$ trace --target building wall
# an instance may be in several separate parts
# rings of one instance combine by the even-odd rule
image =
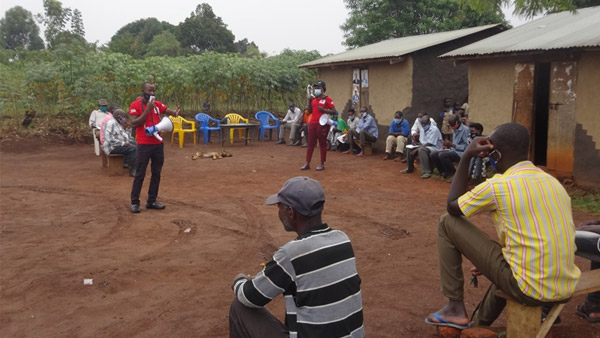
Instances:
[[[600,52],[583,52],[578,62],[577,91],[577,95],[575,104],[576,108],[575,117],[576,121],[573,175],[576,179],[577,184],[594,187],[600,190],[600,177],[599,173],[600,163],[600,80]]]
[[[474,60],[469,62],[469,121],[481,123],[484,128],[484,134],[488,134],[497,126],[504,123],[511,122],[512,116],[513,91],[515,72],[515,60],[505,59],[486,59],[482,60]]]
[[[345,108],[351,98],[352,92],[352,73],[353,67],[346,66],[342,67],[337,67],[333,69],[330,67],[318,68],[318,75],[319,79],[326,82],[327,88],[326,94],[331,97],[339,113],[342,114],[345,110]]]
[[[369,73],[369,102],[375,116],[379,125],[385,126],[385,131],[386,135],[380,135],[380,139],[386,137],[389,130],[389,126],[394,117],[395,112],[410,106],[412,99],[412,79],[413,59],[410,55],[402,62],[391,64],[387,62],[373,63],[368,65]]]

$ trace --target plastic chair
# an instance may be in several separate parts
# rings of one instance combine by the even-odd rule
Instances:
[[[193,138],[194,148],[196,145],[196,133],[197,131],[195,121],[189,121],[180,116],[175,117],[169,116],[169,117],[173,124],[173,128],[171,140],[171,144],[172,146],[175,134],[178,134],[180,148],[183,148],[184,141],[186,133],[193,133]],[[191,128],[185,128],[189,124]]]
[[[211,117],[207,114],[203,113],[200,113],[195,116],[196,121],[198,121],[200,125],[199,127],[198,140],[199,144],[200,132],[204,133],[203,134],[203,138],[205,146],[209,140],[210,142],[210,132],[217,129],[219,137],[219,142],[221,139],[221,129],[219,120]],[[211,127],[210,124],[211,121],[216,123],[216,126]]]
[[[225,120],[226,118],[229,124],[249,123],[249,119],[244,118],[240,115],[235,113],[231,113],[224,116]],[[239,138],[242,139],[243,137],[243,128],[232,128],[230,130],[230,143],[234,143],[233,142],[234,129],[240,130],[239,131]]]
[[[279,134],[280,125],[280,121],[274,115],[269,112],[265,111],[260,111],[255,114],[256,121],[257,120],[260,122],[259,140],[264,141],[265,130],[269,130],[270,136],[270,140],[272,140],[272,133],[275,128],[277,132],[277,138]],[[270,119],[273,119],[275,121],[275,125],[270,125]]]

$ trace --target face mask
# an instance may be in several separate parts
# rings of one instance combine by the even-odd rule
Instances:
[[[430,125],[427,125],[423,127],[424,131],[428,131],[430,129]]]
[[[150,97],[153,95],[149,94],[145,94],[144,92],[143,96],[146,101],[150,100]]]
[[[349,117],[350,121],[354,121],[355,117],[354,115],[350,116]]]
[[[367,116],[367,112],[361,112],[361,117],[364,118]]]
[[[394,123],[398,125],[399,124],[402,122],[402,118],[398,119],[399,118],[396,118],[392,121],[394,121]]]
[[[321,95],[322,94],[322,90],[320,89],[314,89],[314,95],[317,96]]]
[[[100,111],[105,112],[107,111],[107,107],[105,106],[100,106]]]

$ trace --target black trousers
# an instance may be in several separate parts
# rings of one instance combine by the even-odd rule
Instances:
[[[139,205],[140,201],[139,199],[147,167],[150,160],[151,162],[151,178],[148,193],[147,203],[151,203],[156,202],[159,188],[161,172],[164,161],[164,143],[151,145],[145,144],[137,144],[136,174],[134,178],[131,194],[131,203]]]

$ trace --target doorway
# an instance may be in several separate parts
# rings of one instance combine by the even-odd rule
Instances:
[[[533,142],[533,158],[534,164],[539,165],[546,166],[547,162],[548,128],[549,97],[550,89],[550,63],[538,63],[535,65],[534,86],[534,122],[531,142]]]

